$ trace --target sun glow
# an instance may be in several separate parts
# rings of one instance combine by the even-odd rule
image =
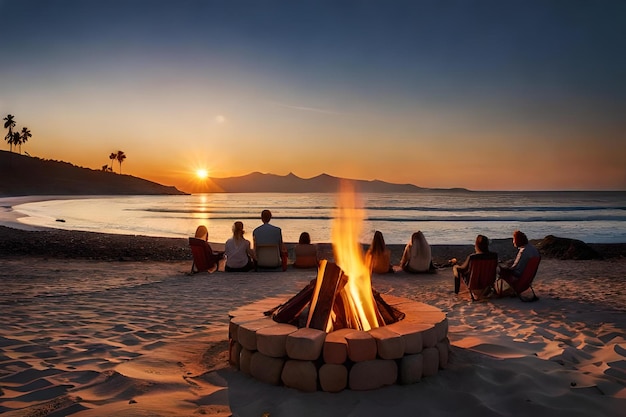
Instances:
[[[204,169],[197,169],[196,172],[196,177],[201,180],[207,179],[209,175],[209,174],[208,170]]]

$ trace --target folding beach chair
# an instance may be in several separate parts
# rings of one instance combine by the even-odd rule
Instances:
[[[534,301],[539,300],[532,287],[532,284],[538,270],[541,259],[541,257],[534,257],[529,259],[521,276],[516,279],[512,276],[508,277],[501,277],[512,289],[515,295],[516,295],[523,301]],[[522,293],[529,289],[532,291],[532,298],[527,298],[522,296]]]
[[[193,257],[193,261],[191,269],[191,273],[204,272],[213,272],[217,270],[219,260],[223,258],[223,252],[213,251],[209,243],[206,240],[190,237],[189,242]]]
[[[465,284],[469,291],[472,302],[485,296],[494,291],[494,285],[496,277],[498,263],[497,256],[492,259],[470,259],[467,271],[461,275],[461,281]]]
[[[281,250],[280,245],[276,244],[260,244],[254,248],[257,260],[257,269],[263,270],[264,269],[269,269],[271,270],[281,268],[284,270],[286,269],[286,258],[281,257]]]

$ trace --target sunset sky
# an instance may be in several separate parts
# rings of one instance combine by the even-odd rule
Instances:
[[[424,187],[463,187],[476,190],[626,190],[626,1],[411,0],[407,1],[195,0],[101,0],[0,0],[0,117],[13,114],[19,130],[26,125],[34,135],[21,149],[40,158],[61,160],[95,169],[109,163],[109,153],[122,149],[127,156],[121,171],[191,192],[201,192],[193,173],[204,167],[212,177],[240,176],[255,171],[308,178],[324,173],[341,177],[413,184]],[[3,141],[0,149],[10,150]]]

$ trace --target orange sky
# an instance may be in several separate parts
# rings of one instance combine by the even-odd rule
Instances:
[[[340,177],[413,184],[424,187],[462,187],[475,190],[626,190],[625,63],[614,56],[614,51],[626,49],[621,14],[610,7],[560,10],[556,1],[509,4],[486,0],[478,3],[494,6],[481,15],[469,2],[451,10],[429,2],[395,2],[345,7],[331,2],[304,3],[268,10],[251,1],[199,2],[194,10],[169,1],[113,2],[70,1],[54,5],[41,1],[0,3],[0,12],[13,18],[0,27],[0,86],[0,115],[14,114],[18,130],[27,125],[34,136],[21,148],[32,155],[96,169],[109,162],[109,154],[121,149],[127,156],[121,171],[194,193],[203,191],[194,177],[197,168],[206,168],[213,177],[239,176],[255,171],[308,178],[324,173]],[[18,23],[25,18],[31,22],[27,31]]]

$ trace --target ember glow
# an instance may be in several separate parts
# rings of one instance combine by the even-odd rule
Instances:
[[[366,331],[380,326],[380,321],[372,291],[370,270],[366,263],[361,245],[359,241],[364,217],[364,211],[357,203],[357,197],[351,183],[344,182],[339,193],[338,206],[334,217],[332,229],[332,243],[336,262],[347,278],[347,283],[344,289],[340,294],[347,317],[351,318],[353,322],[350,327]]]

